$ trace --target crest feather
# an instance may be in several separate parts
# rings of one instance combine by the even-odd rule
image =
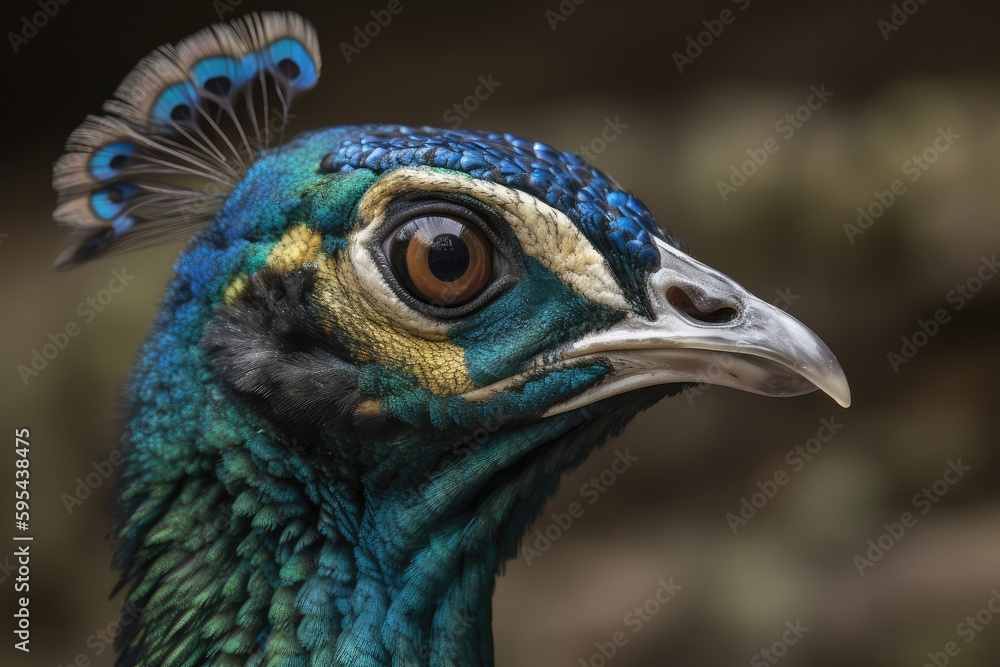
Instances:
[[[57,268],[67,268],[108,252],[190,233],[193,228],[210,220],[259,154],[270,147],[275,135],[287,125],[291,103],[317,83],[321,64],[317,35],[311,23],[291,12],[252,13],[232,22],[210,26],[174,45],[163,45],[139,62],[103,107],[104,115],[91,115],[69,137],[65,152],[54,165],[53,186],[59,197],[54,219],[72,228],[71,245],[55,260]]]

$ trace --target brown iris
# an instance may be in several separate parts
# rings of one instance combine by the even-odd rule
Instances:
[[[457,306],[469,301],[479,294],[487,285],[493,269],[492,248],[484,233],[475,224],[458,218],[439,215],[417,217],[397,229],[388,239],[386,250],[394,271],[407,288],[419,299],[430,304],[444,306]]]

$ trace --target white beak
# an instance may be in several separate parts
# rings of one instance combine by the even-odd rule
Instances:
[[[832,352],[810,329],[780,309],[757,298],[728,277],[657,239],[662,265],[648,280],[654,315],[652,321],[634,314],[607,329],[587,336],[556,352],[558,362],[592,356],[608,360],[614,369],[612,374],[597,386],[549,410],[546,415],[563,413],[623,392],[659,384],[688,382],[716,384],[770,396],[794,396],[821,389],[843,407],[851,405],[850,391],[845,374]]]

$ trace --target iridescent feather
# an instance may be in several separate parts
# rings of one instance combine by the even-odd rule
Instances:
[[[210,221],[260,152],[272,144],[275,127],[284,130],[293,101],[317,84],[321,63],[316,30],[297,14],[264,12],[229,23],[210,26],[173,46],[165,44],[137,64],[103,108],[104,115],[92,115],[70,135],[65,153],[54,166],[53,185],[59,197],[55,220],[73,228],[72,243],[56,260],[56,267],[68,268],[90,258],[145,242],[189,235],[195,227]]]

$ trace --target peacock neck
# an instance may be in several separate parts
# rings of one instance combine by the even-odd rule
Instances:
[[[348,501],[341,537],[349,546],[352,558],[343,560],[336,576],[348,584],[337,605],[345,610],[340,619],[336,664],[365,665],[448,665],[482,667],[494,665],[491,603],[496,577],[504,562],[516,554],[519,538],[557,486],[559,475],[581,452],[577,439],[565,437],[573,418],[538,426],[498,429],[487,426],[465,433],[425,435],[424,449],[438,454],[402,465],[386,456],[383,465],[367,462],[368,471],[350,494],[341,494],[330,508],[352,497],[360,502]],[[389,441],[387,450],[400,449],[406,443]],[[354,661],[358,652],[364,653],[364,660]]]
[[[144,612],[122,640],[126,648],[122,664],[154,664],[176,650],[199,661],[211,659],[258,665],[283,664],[291,655],[307,663],[369,667],[388,665],[493,665],[491,598],[502,563],[516,554],[518,538],[556,488],[560,473],[586,452],[565,436],[575,420],[561,419],[487,433],[488,447],[451,432],[426,439],[426,449],[437,453],[424,460],[402,461],[387,454],[405,443],[391,439],[365,443],[339,433],[310,440],[288,436],[209,382],[200,409],[201,426],[178,465],[145,468],[149,460],[134,456],[126,473],[118,564],[134,587],[127,604]],[[342,462],[338,452],[367,446],[371,451],[361,473]],[[143,428],[151,416],[140,415],[132,429]],[[151,434],[144,435],[143,447],[152,445]],[[128,655],[153,657],[129,662]]]

